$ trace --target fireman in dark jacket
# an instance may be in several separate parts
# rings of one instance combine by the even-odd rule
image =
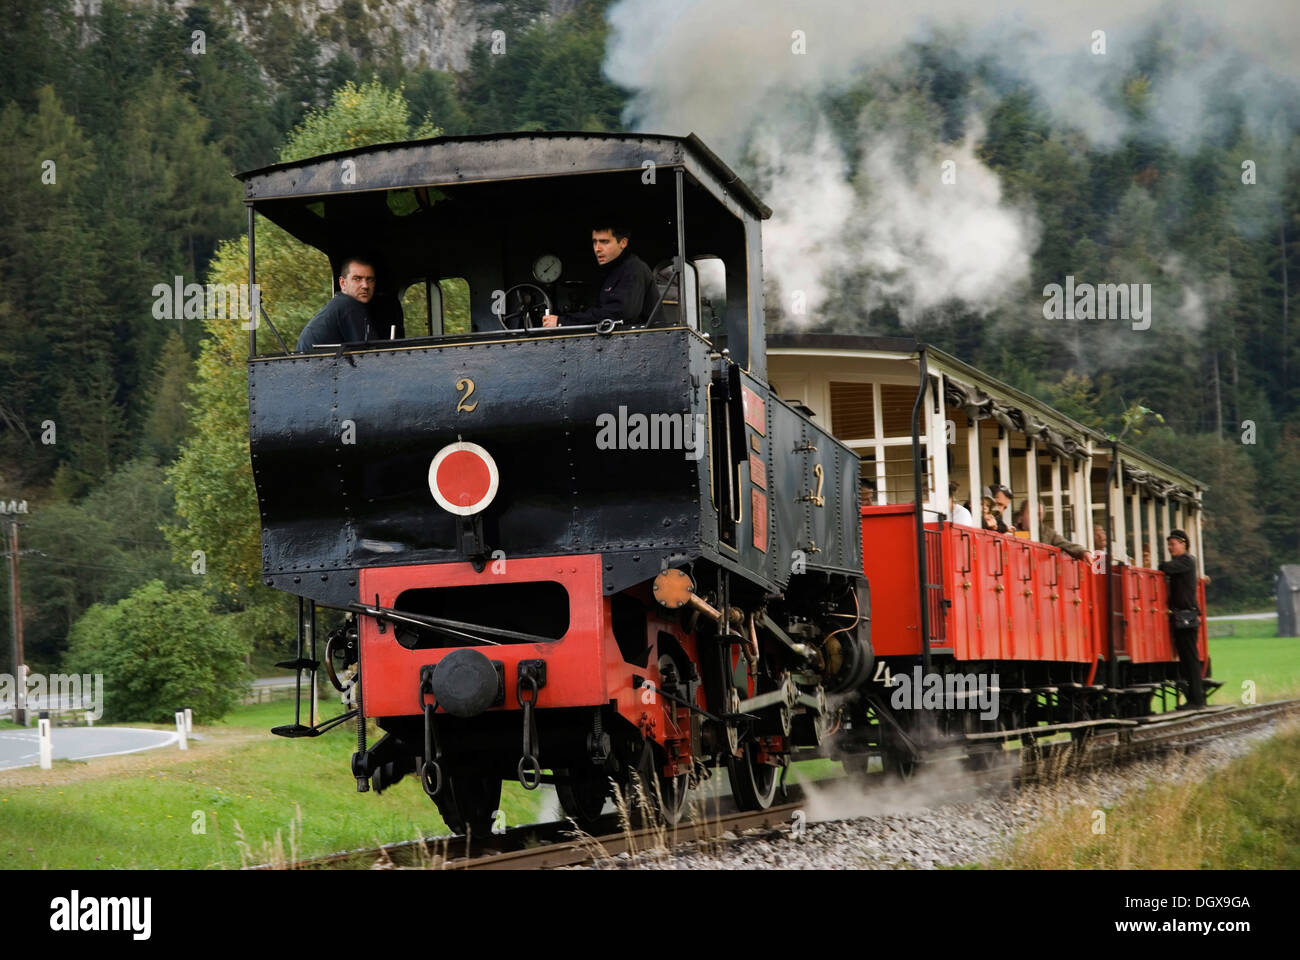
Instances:
[[[1197,601],[1197,565],[1194,557],[1188,552],[1189,542],[1185,531],[1176,529],[1170,532],[1167,543],[1171,559],[1160,564],[1158,569],[1168,577],[1168,598],[1171,615],[1171,632],[1188,687],[1188,706],[1193,708],[1204,707],[1206,703],[1204,695],[1197,647],[1199,607]]]
[[[596,306],[577,313],[557,315],[549,314],[543,317],[543,326],[596,324],[605,319],[622,320],[626,326],[641,325],[648,320],[657,300],[656,288],[651,270],[636,254],[626,251],[631,235],[625,227],[614,227],[592,229],[593,250],[600,272],[600,288]]]

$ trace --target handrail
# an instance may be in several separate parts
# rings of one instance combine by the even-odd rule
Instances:
[[[1106,606],[1106,640],[1109,682],[1112,688],[1116,687],[1118,682],[1118,666],[1115,655],[1113,588],[1112,583],[1112,561],[1115,548],[1115,540],[1111,514],[1112,488],[1118,463],[1118,442],[1112,442],[1106,482],[1105,520],[1108,545],[1106,552],[1105,580]]]
[[[931,664],[929,611],[928,606],[928,584],[924,522],[924,500],[922,494],[922,474],[919,444],[919,429],[920,413],[928,391],[928,373],[926,347],[921,345],[918,352],[919,368],[919,386],[913,407],[911,421],[911,443],[914,480],[915,526],[918,584],[919,589],[922,650],[922,667],[925,674],[929,675]],[[933,451],[933,438],[929,438]]]

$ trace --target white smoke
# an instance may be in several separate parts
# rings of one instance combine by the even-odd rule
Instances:
[[[799,293],[812,320],[848,269],[871,276],[864,311],[887,299],[899,305],[903,318],[953,299],[981,313],[1034,287],[1027,275],[1039,235],[1032,215],[1008,205],[999,179],[976,155],[984,99],[977,88],[968,99],[965,141],[945,143],[932,105],[911,102],[889,85],[910,43],[938,39],[993,75],[1001,88],[1024,84],[1059,129],[1077,131],[1087,147],[1117,147],[1139,126],[1184,151],[1226,133],[1238,119],[1252,135],[1266,138],[1288,128],[1294,111],[1300,24],[1292,1],[1245,0],[1225,9],[1210,0],[1178,4],[1133,0],[1064,0],[1055,3],[995,2],[964,8],[947,0],[911,0],[905,5],[850,0],[797,4],[776,0],[623,0],[610,8],[605,73],[632,93],[625,120],[636,129],[672,134],[696,133],[748,176],[775,213],[765,227],[765,271],[777,282],[788,317]],[[845,156],[820,103],[866,78],[872,94],[857,117],[835,118],[857,126],[857,155]],[[1160,39],[1155,63],[1140,60],[1153,30]],[[942,161],[954,160],[956,183],[941,182]]]
[[[929,175],[914,177],[898,162],[906,148],[889,136],[875,140],[865,153],[861,174],[873,185],[859,221],[864,234],[863,260],[878,267],[877,289],[884,298],[909,303],[920,311],[954,299],[982,312],[994,305],[1001,293],[1028,278],[1033,249],[1037,246],[1037,225],[1031,215],[1004,204],[999,178],[975,157],[974,144],[979,134],[971,133],[962,144],[936,149],[922,167]],[[950,164],[951,183],[942,182],[943,164]]]
[[[856,193],[848,179],[846,161],[823,122],[808,142],[796,147],[769,128],[759,132],[752,148],[759,181],[769,185],[765,198],[774,211],[774,217],[764,226],[764,265],[769,274],[779,276],[785,308],[798,316],[816,308],[827,298],[821,277],[830,274],[841,274],[856,261],[856,245],[847,241],[854,236]],[[795,300],[792,307],[792,298],[806,299],[806,305]]]

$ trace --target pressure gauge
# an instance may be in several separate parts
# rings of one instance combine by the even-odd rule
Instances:
[[[533,266],[533,276],[540,283],[552,283],[558,279],[562,270],[561,260],[555,255],[548,254],[538,257]]]

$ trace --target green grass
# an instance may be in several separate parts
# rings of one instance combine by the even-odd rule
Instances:
[[[1222,681],[1224,685],[1214,696],[1211,702],[1223,704],[1241,701],[1244,681],[1252,681],[1255,686],[1255,700],[1259,702],[1300,697],[1300,638],[1279,638],[1271,635],[1277,626],[1273,621],[1232,621],[1238,628],[1234,636],[1210,639],[1211,673],[1215,679]]]
[[[283,858],[291,857],[290,826],[292,822],[297,856],[310,856],[447,832],[434,804],[424,795],[416,778],[409,776],[383,794],[358,794],[347,763],[356,743],[352,724],[315,739],[287,740],[270,736],[269,726],[292,721],[292,706],[283,702],[240,707],[224,722],[205,729],[208,739],[193,741],[184,761],[168,749],[118,759],[131,768],[95,779],[95,769],[112,758],[85,763],[58,762],[52,771],[27,770],[10,773],[0,787],[0,868],[134,869],[147,868],[229,868],[241,866],[241,851],[252,863],[273,860],[278,836]],[[532,821],[539,801],[516,784],[506,783],[501,801],[508,825]],[[322,706],[332,717],[338,703]],[[201,819],[206,832],[192,832]]]
[[[1033,869],[1300,869],[1300,734],[1294,724],[1198,783],[1156,783],[1105,811],[1104,832],[1095,832],[1096,812],[1082,804],[1018,838],[1012,853],[989,866]]]

